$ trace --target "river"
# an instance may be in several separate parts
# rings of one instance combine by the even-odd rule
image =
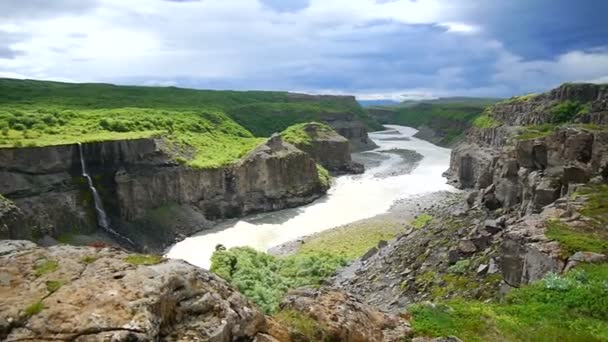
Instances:
[[[366,162],[366,172],[361,175],[348,175],[336,177],[327,195],[306,206],[250,216],[236,220],[225,221],[213,228],[187,238],[168,249],[167,257],[181,259],[203,268],[210,268],[210,258],[217,244],[221,244],[228,248],[238,246],[250,246],[263,252],[272,247],[308,235],[387,212],[395,201],[417,195],[444,190],[453,191],[453,187],[449,186],[441,175],[449,167],[450,150],[413,137],[417,130],[408,127],[392,125],[387,125],[388,131],[370,133],[370,137],[379,147],[373,151],[356,154],[353,158]],[[404,170],[404,158],[398,154],[385,151],[395,149],[414,150],[424,157],[409,174],[393,170]]]

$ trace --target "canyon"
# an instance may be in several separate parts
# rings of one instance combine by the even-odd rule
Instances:
[[[491,104],[458,128],[467,130],[450,152],[415,138],[413,128],[387,125],[387,130],[368,134],[365,120],[384,114],[320,113],[321,122],[299,123],[272,135],[232,163],[218,167],[196,168],[183,161],[189,150],[167,138],[155,137],[39,147],[0,148],[0,239],[0,323],[0,337],[7,340],[138,341],[154,340],[267,341],[400,341],[519,340],[544,338],[550,331],[575,340],[602,340],[608,337],[605,267],[608,260],[608,236],[605,232],[608,195],[608,86],[591,84],[565,84],[546,93],[517,97]],[[259,237],[234,230],[259,251],[212,238],[223,231],[206,230],[229,218],[228,224],[250,220],[249,233],[258,227],[250,214],[259,214],[260,226],[271,225],[272,237],[291,226],[286,239],[268,239],[278,244],[298,239],[291,256],[273,257],[262,252],[269,243],[256,244]],[[384,220],[373,230],[389,223],[397,227],[394,234],[361,243],[369,249],[350,258],[332,253],[361,223],[356,220],[377,218]],[[345,182],[370,185],[368,202],[341,210],[331,205]],[[187,262],[159,255],[170,245],[197,232],[201,234],[188,239],[193,258]],[[99,193],[109,224],[125,241],[104,234],[95,193]],[[353,101],[351,97],[334,98],[291,94],[288,101]],[[282,219],[273,225],[264,221],[282,213],[305,222],[299,226]],[[314,208],[330,208],[323,216],[330,224],[314,224]],[[326,239],[323,252],[310,252],[315,239]],[[253,127],[251,119],[232,113],[238,124]],[[325,168],[337,175],[352,173],[329,181]],[[355,214],[345,221],[336,217],[349,210]],[[392,114],[384,115],[382,122],[394,125]],[[319,282],[298,283],[306,275]],[[266,288],[262,285],[280,283],[281,288]],[[404,198],[414,203],[399,207]],[[330,269],[328,259],[341,267]],[[344,116],[354,121],[344,127]],[[342,231],[330,228],[346,224]],[[197,238],[210,240],[197,245]],[[541,327],[535,318],[543,316]]]

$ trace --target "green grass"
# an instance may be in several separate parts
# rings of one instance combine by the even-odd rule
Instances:
[[[535,99],[535,98],[539,96],[539,94],[532,93],[530,94],[519,96],[515,96],[497,103],[500,104],[512,104],[520,102],[528,102]]]
[[[34,274],[35,272],[36,277],[38,277],[54,272],[59,268],[59,264],[57,261],[48,259],[44,259],[44,260],[37,264],[34,269]]]
[[[455,300],[433,305],[417,304],[410,307],[409,311],[412,315],[412,326],[416,336],[456,336],[465,341],[608,341],[608,264],[600,265],[585,265],[563,277],[550,274],[545,280],[511,291],[503,303],[486,303],[479,301]]]
[[[95,256],[88,255],[88,256],[83,257],[81,260],[82,263],[87,264],[91,264],[97,260],[98,258]]]
[[[473,126],[479,128],[483,129],[487,129],[496,127],[500,125],[500,122],[497,121],[491,116],[486,112],[485,114],[476,118],[473,122]]]
[[[349,226],[336,228],[319,233],[308,239],[304,245],[300,248],[299,253],[301,254],[326,252],[339,257],[342,257],[347,260],[352,260],[362,256],[370,249],[375,246],[382,240],[389,241],[393,239],[405,229],[397,222],[388,220],[381,222],[367,222]]]
[[[33,316],[39,313],[44,309],[44,305],[42,301],[40,300],[28,306],[25,310],[25,316],[28,318]]]
[[[285,141],[295,145],[311,145],[315,139],[320,139],[331,136],[337,134],[334,129],[325,124],[316,122],[309,123],[303,123],[294,125],[289,127],[281,133],[281,134]],[[309,126],[316,126],[316,136],[313,136],[308,132],[304,129]]]
[[[318,175],[322,186],[326,187],[330,187],[331,183],[331,176],[329,173],[329,171],[319,164],[316,164]]]
[[[272,314],[278,311],[278,306],[283,296],[290,289],[310,285],[320,285],[322,281],[331,275],[338,269],[346,265],[346,259],[324,252],[309,253],[281,258],[257,251],[249,247],[237,247],[222,251],[216,251],[212,257],[211,271],[228,281],[242,293],[254,302],[267,314]]]
[[[106,84],[75,84],[41,81],[0,79],[0,147],[28,147],[154,137],[164,137],[176,152],[175,161],[199,168],[212,168],[230,164],[248,153],[274,132],[280,132],[294,124],[312,121],[320,121],[328,115],[349,118],[354,116],[367,123],[370,129],[378,129],[382,127],[368,116],[352,97],[297,97],[284,92],[261,92],[215,91],[160,87],[117,86]]]
[[[410,225],[416,229],[420,229],[423,228],[432,221],[433,217],[427,213],[423,213],[414,219],[410,224]]]
[[[602,229],[608,233],[608,184],[602,184],[600,185],[589,185],[584,187],[577,191],[576,195],[581,195],[588,196],[588,200],[582,209],[581,213],[594,221],[595,228]]]
[[[553,124],[545,124],[541,125],[525,126],[523,130],[517,137],[518,140],[527,140],[541,138],[548,136],[554,133],[560,126]]]
[[[65,281],[61,280],[54,280],[50,281],[47,281],[46,284],[47,291],[50,293],[53,293],[60,289],[65,283]]]
[[[586,251],[605,254],[608,254],[608,230],[604,229],[595,229],[592,227],[587,227],[583,228],[579,227],[575,228],[569,226],[565,223],[555,220],[547,223],[547,229],[545,234],[548,238],[559,242],[565,257],[569,256],[579,251]]]
[[[158,255],[137,254],[134,254],[130,255],[125,258],[125,262],[136,265],[153,265],[158,264],[164,261],[165,260],[162,256]]]
[[[290,328],[295,334],[305,337],[307,341],[322,341],[323,335],[324,335],[322,326],[319,323],[308,316],[298,311],[290,309],[286,309],[279,312],[273,316],[278,322],[285,326]]]

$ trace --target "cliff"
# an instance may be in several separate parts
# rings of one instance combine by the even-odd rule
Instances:
[[[299,149],[311,155],[315,161],[331,172],[338,174],[351,173],[364,173],[364,166],[351,160],[351,145],[348,139],[338,134],[335,130],[324,124],[312,122],[304,124],[294,125],[281,133],[285,140],[294,145]]]
[[[501,243],[501,268],[507,284],[517,286],[539,279],[549,272],[562,272],[575,253],[604,253],[608,251],[588,243],[572,246],[572,240],[597,239],[601,241],[608,239],[598,228],[595,222],[602,222],[605,208],[601,205],[593,210],[588,209],[602,200],[588,194],[594,192],[602,198],[604,191],[602,185],[608,181],[608,132],[606,126],[608,115],[608,88],[604,85],[580,84],[566,84],[545,94],[524,96],[507,100],[489,108],[468,132],[466,140],[453,149],[450,168],[446,174],[453,184],[463,189],[472,189],[468,199],[471,206],[482,206],[493,212],[506,214],[512,220],[506,225]]]
[[[179,239],[210,226],[213,220],[237,217],[253,213],[280,209],[308,203],[322,195],[326,190],[319,177],[315,161],[307,154],[284,142],[278,136],[270,139],[237,162],[228,166],[204,169],[195,168],[179,164],[171,146],[161,139],[141,139],[82,144],[85,164],[99,193],[110,220],[110,227],[129,240],[132,248],[158,251]],[[80,156],[76,144],[34,148],[0,149],[0,192],[19,208],[30,224],[19,226],[12,221],[2,222],[9,227],[3,237],[29,239],[36,241],[48,237],[71,243],[92,243],[98,239],[105,240],[97,226],[93,198],[82,175]]]

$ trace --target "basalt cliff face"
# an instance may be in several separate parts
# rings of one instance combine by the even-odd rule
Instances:
[[[567,84],[544,94],[509,100],[491,107],[487,114],[494,122],[493,127],[485,128],[474,127],[467,133],[467,139],[452,151],[451,165],[447,175],[453,184],[462,189],[472,189],[467,200],[472,207],[484,207],[492,213],[500,213],[503,224],[500,242],[500,267],[506,283],[511,286],[519,286],[539,279],[549,272],[562,272],[570,264],[590,255],[583,245],[575,251],[564,241],[556,240],[554,231],[566,231],[574,234],[596,234],[595,225],[603,221],[584,209],[589,201],[588,195],[584,195],[580,190],[593,185],[600,187],[608,180],[608,132],[604,126],[608,121],[608,87],[604,85],[580,84]],[[557,124],[556,117],[564,107],[570,107],[569,122]],[[563,252],[568,249],[575,254]]]
[[[289,93],[288,98],[290,102],[321,102],[325,100],[340,101],[348,107],[352,108],[352,111],[336,112],[324,112],[320,113],[320,119],[329,125],[341,135],[349,140],[354,152],[368,150],[378,147],[368,136],[368,125],[379,129],[383,128],[372,119],[369,120],[374,124],[366,125],[355,113],[356,110],[363,112],[355,97],[351,96],[317,95],[300,94],[294,93]]]
[[[137,249],[159,251],[179,238],[210,226],[212,220],[236,217],[252,213],[281,209],[308,203],[322,195],[327,190],[319,178],[315,162],[309,155],[275,136],[233,165],[211,169],[197,169],[178,164],[167,150],[164,141],[159,139],[144,139],[82,144],[85,163],[109,216],[111,228],[131,240]],[[91,194],[81,175],[81,164],[77,144],[37,148],[0,149],[0,191],[16,208],[3,210],[3,238],[40,240],[49,238],[70,240],[99,232]]]
[[[364,173],[364,165],[352,161],[351,154],[352,147],[348,139],[339,134],[335,131],[324,125],[315,122],[306,124],[298,128],[308,139],[304,142],[293,142],[297,148],[307,153],[320,164],[325,168],[335,174]]]
[[[546,94],[507,101],[491,107],[486,113],[494,123],[487,128],[473,127],[467,131],[466,139],[453,149],[448,177],[451,182],[466,192],[449,195],[445,201],[423,209],[427,219],[418,224],[409,224],[404,232],[395,241],[382,243],[332,278],[332,286],[363,297],[366,303],[390,311],[398,312],[411,303],[459,298],[494,301],[500,299],[508,291],[543,279],[550,273],[561,274],[583,263],[600,263],[608,261],[608,235],[605,230],[608,192],[608,132],[604,125],[608,116],[606,86],[586,85],[565,85]],[[554,124],[556,108],[565,104],[577,110],[568,122]]]

